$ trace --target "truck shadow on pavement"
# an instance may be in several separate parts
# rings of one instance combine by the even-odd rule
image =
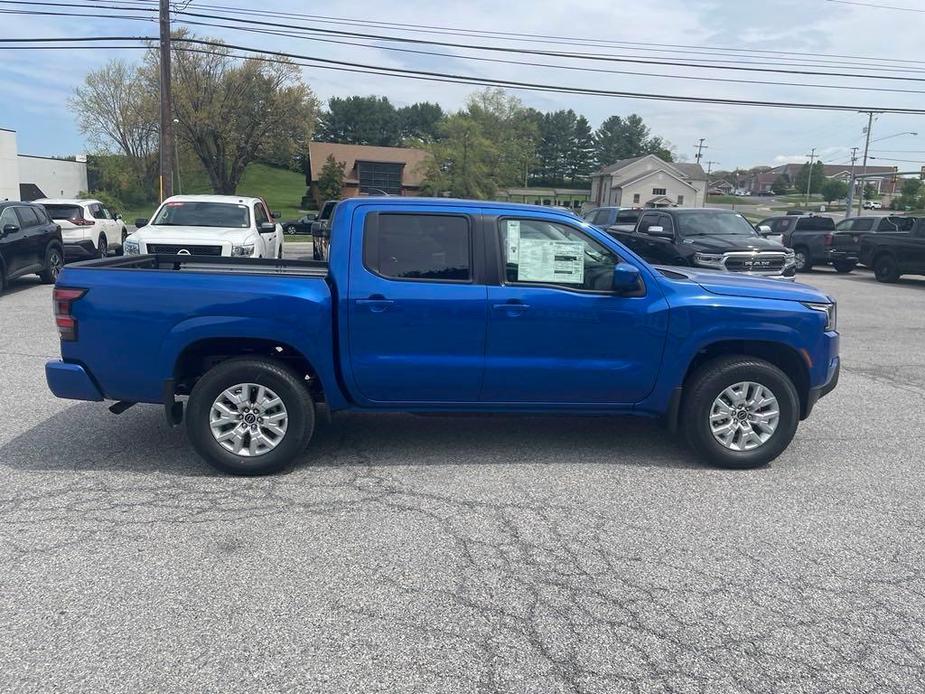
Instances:
[[[595,416],[515,416],[511,415],[421,416],[409,414],[374,414],[340,413],[327,422],[319,419],[311,446],[290,469],[289,473],[305,473],[315,466],[424,466],[501,464],[630,465],[652,467],[700,467],[691,454],[657,422],[635,417]],[[184,476],[218,475],[193,450],[182,427],[169,428],[159,406],[135,406],[119,416],[111,415],[103,403],[81,403],[60,412],[0,446],[0,464],[13,469],[40,471],[123,471],[129,473],[154,472]]]

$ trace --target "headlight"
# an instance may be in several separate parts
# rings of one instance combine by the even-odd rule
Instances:
[[[696,265],[704,267],[715,268],[723,268],[723,254],[714,254],[697,252],[694,256],[694,261]]]
[[[126,255],[140,255],[140,245],[137,241],[126,239],[123,244],[123,253]]]
[[[827,318],[825,330],[828,331],[832,331],[836,330],[837,324],[837,312],[836,303],[832,302],[833,303],[803,303],[808,308],[825,313]]]
[[[232,245],[231,256],[252,256],[255,248],[254,244],[245,244],[241,245]]]

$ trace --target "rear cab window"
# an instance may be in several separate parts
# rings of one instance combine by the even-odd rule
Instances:
[[[452,214],[421,214],[381,213],[368,220],[364,235],[363,257],[366,268],[372,272],[387,279],[415,281],[472,282],[472,234],[469,217]]]
[[[815,216],[811,217],[802,217],[797,219],[796,230],[801,231],[831,231],[835,229],[835,225],[834,220],[828,217]]]

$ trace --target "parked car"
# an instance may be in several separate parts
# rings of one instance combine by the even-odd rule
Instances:
[[[795,273],[794,253],[777,242],[765,238],[739,213],[728,210],[708,208],[664,208],[644,210],[635,228],[629,231],[612,227],[607,231],[648,261],[660,265],[701,267],[724,271],[792,279]]]
[[[138,230],[125,241],[125,253],[130,255],[147,254],[177,254],[181,255],[272,258],[283,258],[283,239],[281,226],[275,221],[262,198],[212,195],[181,195],[171,197],[163,202],[150,221],[145,219],[135,220]]]
[[[772,234],[780,235],[781,244],[794,250],[796,272],[809,272],[815,264],[828,264],[832,261],[833,235],[836,227],[834,220],[829,217],[809,214],[804,216],[785,215],[768,218],[759,223],[758,228],[767,227]],[[850,271],[853,266],[847,266],[836,262],[835,267],[840,272]]]
[[[628,413],[662,418],[672,431],[679,429],[698,456],[723,467],[744,468],[767,464],[787,447],[801,421],[837,382],[839,365],[835,302],[809,286],[684,268],[657,270],[611,236],[569,215],[533,206],[490,202],[386,197],[346,199],[339,204],[332,223],[331,263],[153,256],[101,260],[65,268],[57,284],[55,308],[61,330],[62,360],[46,364],[47,382],[57,397],[96,401],[116,400],[115,413],[135,403],[159,403],[174,426],[184,420],[193,447],[216,468],[241,475],[276,471],[304,453],[313,435],[316,402],[330,410],[447,412]]]
[[[870,200],[865,200],[862,204],[863,209],[882,209],[882,204],[880,201]]]
[[[865,234],[860,239],[859,259],[862,264],[873,269],[875,277],[879,282],[890,283],[896,282],[904,274],[925,275],[925,218],[900,218],[906,220],[910,220],[913,224],[903,224],[904,228]]]
[[[309,213],[295,220],[283,221],[281,224],[284,233],[289,235],[304,234],[311,234],[312,223],[317,219],[316,213]]]
[[[833,247],[831,255],[833,264],[840,272],[849,272],[859,263],[864,264],[860,259],[861,242],[863,237],[868,234],[903,232],[911,231],[916,222],[916,217],[891,216],[859,216],[846,218],[837,224],[833,242]]]
[[[64,263],[64,251],[60,226],[52,220],[42,206],[25,202],[6,202],[0,202],[0,294],[5,289],[9,281],[30,274],[38,274],[44,283],[54,283]]]
[[[90,199],[54,199],[47,198],[34,201],[44,207],[50,216],[61,228],[66,259],[88,259],[96,257],[104,257],[111,252],[121,256],[124,242],[128,234],[128,229],[121,215],[105,206],[101,201]]]
[[[313,243],[313,260],[326,260],[330,241],[330,225],[338,200],[329,200],[323,204],[315,222],[313,222],[311,230]]]
[[[599,207],[586,213],[583,217],[583,220],[603,230],[614,228],[617,230],[632,230],[637,223],[643,211],[639,208]]]

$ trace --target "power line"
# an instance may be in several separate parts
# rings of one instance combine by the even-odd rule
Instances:
[[[275,11],[220,5],[198,4],[201,9],[222,10],[261,16],[301,18],[323,23],[353,24],[363,26],[391,27],[402,31],[424,33],[444,33],[450,35],[477,36],[481,37],[490,36],[509,41],[526,41],[535,43],[537,39],[544,39],[544,44],[549,42],[576,45],[602,47],[615,47],[628,46],[638,50],[668,52],[662,48],[652,48],[651,43],[597,39],[589,37],[575,37],[473,29],[393,22],[378,20],[348,18],[292,12]],[[765,54],[805,58],[805,52],[775,50],[759,48],[709,47],[686,44],[663,44],[665,48],[694,49],[686,52],[706,52],[710,53],[727,52],[746,53],[750,55]],[[815,53],[815,57],[848,59],[895,63],[900,62],[925,64],[923,60],[888,58],[839,54]],[[124,2],[148,3],[152,0],[118,0]],[[844,64],[842,59],[834,63]]]
[[[925,10],[914,8],[876,4],[865,2],[861,2],[854,0],[829,0],[827,1],[842,4],[873,8],[880,10],[890,10],[920,13],[925,13]]]
[[[644,100],[780,108],[801,110],[856,111],[871,111],[907,114],[925,115],[925,109],[878,107],[874,110],[870,107],[842,104],[828,104],[735,99],[608,90],[487,78],[477,76],[389,67],[336,60],[279,51],[273,51],[215,41],[184,38],[176,38],[175,42],[279,57],[311,61],[310,67],[318,68],[341,69],[345,71],[419,79],[430,81],[502,87],[520,90],[610,97],[633,98]],[[0,43],[53,42],[57,43],[78,42],[97,42],[126,40],[153,41],[157,37],[81,37],[67,38],[55,37],[0,39]]]

